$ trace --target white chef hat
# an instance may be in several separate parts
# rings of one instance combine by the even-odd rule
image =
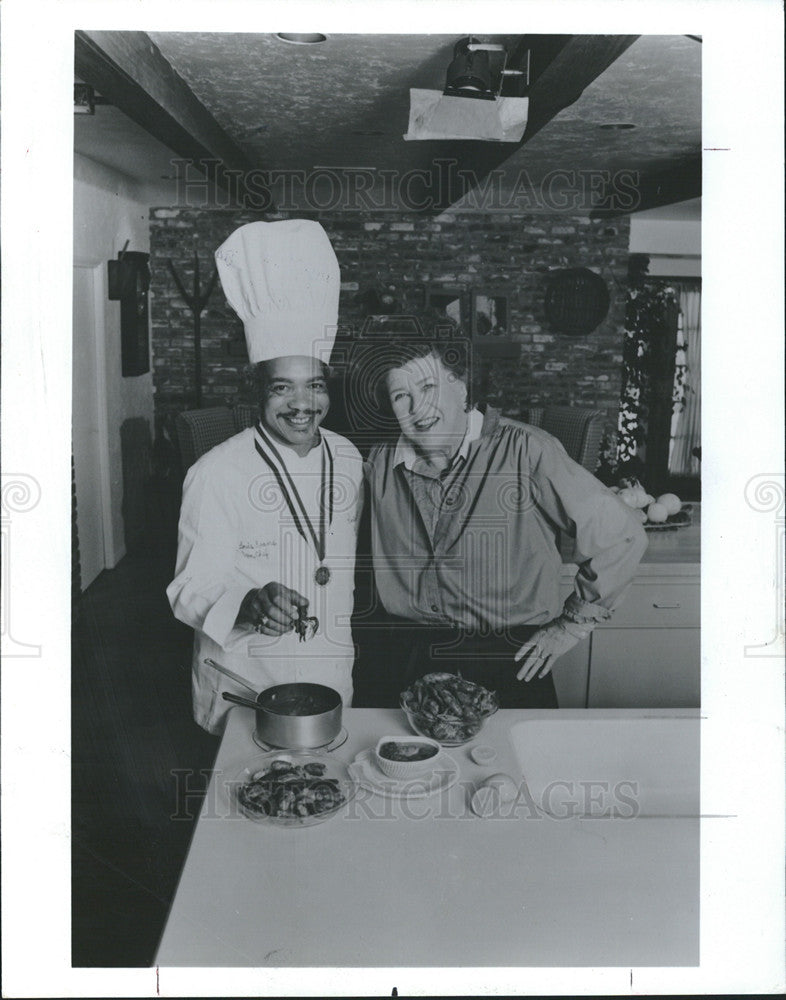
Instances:
[[[337,258],[327,235],[320,224],[312,220],[294,219],[274,222],[253,222],[236,229],[215,253],[218,272],[227,299],[243,322],[250,362],[255,363],[277,357],[295,355],[314,357],[328,363],[336,332],[340,276]]]

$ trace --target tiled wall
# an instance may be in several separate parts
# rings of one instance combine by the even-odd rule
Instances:
[[[599,407],[608,410],[610,428],[615,427],[620,387],[628,250],[628,219],[592,221],[585,217],[514,214],[445,214],[434,218],[388,213],[332,213],[310,215],[321,222],[333,243],[341,268],[342,286],[339,321],[342,326],[359,328],[365,316],[362,295],[373,288],[391,288],[399,312],[416,312],[423,307],[428,289],[443,286],[501,291],[509,296],[509,334],[516,345],[515,358],[488,362],[488,401],[515,417],[528,407],[549,403]],[[287,217],[286,213],[255,214],[182,208],[158,208],[151,211],[151,242],[153,357],[156,406],[159,413],[193,407],[193,316],[180,296],[165,262],[170,257],[189,292],[193,287],[193,252],[198,252],[203,289],[211,274],[213,252],[237,226],[261,218],[268,221]],[[246,359],[242,352],[242,326],[217,284],[202,318],[203,406],[253,400]],[[608,316],[592,334],[572,338],[549,331],[543,306],[548,274],[553,270],[580,265],[601,273],[612,297]]]

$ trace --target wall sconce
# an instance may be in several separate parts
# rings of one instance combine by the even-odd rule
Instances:
[[[108,299],[120,301],[121,355],[122,377],[140,376],[149,371],[148,291],[150,282],[149,263],[149,253],[126,251],[128,241],[116,260],[108,260]]]

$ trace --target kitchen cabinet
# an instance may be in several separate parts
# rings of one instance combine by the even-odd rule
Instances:
[[[553,676],[559,708],[586,708],[591,644],[588,640],[578,644],[557,660],[553,670]],[[572,585],[562,585],[561,590],[563,601],[567,598],[572,590]]]
[[[641,576],[635,581],[623,603],[609,622],[597,627],[591,638],[587,707],[619,708],[696,707],[700,706],[700,683],[699,578],[684,576]]]
[[[589,641],[580,644],[555,665],[554,676],[560,708],[687,708],[700,707],[700,505],[693,505],[693,524],[675,531],[649,534],[649,545],[632,586],[609,622],[597,626]],[[565,550],[562,585],[563,599],[570,593],[575,566],[569,562],[570,552]]]
[[[700,703],[700,633],[698,628],[626,629],[606,629],[599,630],[593,635],[587,706],[591,708],[610,708],[633,707],[643,708],[698,707]]]

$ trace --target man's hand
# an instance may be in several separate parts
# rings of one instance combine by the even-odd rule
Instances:
[[[309,601],[296,591],[276,582],[271,582],[263,588],[249,590],[242,602],[235,622],[235,626],[254,630],[265,635],[281,635],[291,630],[298,617],[299,608],[308,608]]]
[[[523,661],[523,665],[517,674],[517,679],[529,681],[535,677],[544,677],[552,668],[557,658],[568,651],[589,634],[589,630],[567,624],[559,618],[539,629],[517,652],[514,658],[516,662]]]

